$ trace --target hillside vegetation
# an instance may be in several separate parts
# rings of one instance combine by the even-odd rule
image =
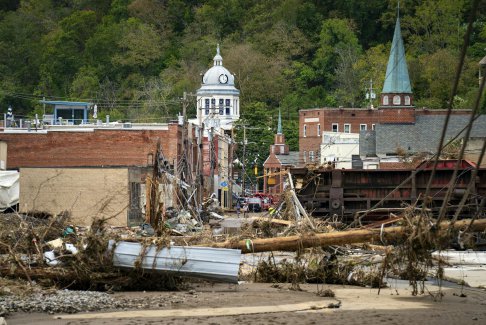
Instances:
[[[4,113],[10,104],[17,115],[30,115],[43,112],[38,99],[89,101],[98,104],[99,118],[108,113],[114,119],[130,121],[164,121],[174,118],[181,109],[181,98],[184,91],[195,92],[200,86],[201,75],[210,67],[219,42],[224,66],[236,74],[237,86],[240,90],[243,120],[262,129],[249,134],[256,146],[266,152],[277,124],[276,119],[280,107],[284,121],[284,131],[294,151],[297,144],[297,113],[299,109],[328,106],[362,107],[368,104],[364,95],[371,79],[378,99],[382,87],[396,18],[397,0],[321,0],[186,0],[4,0],[0,4],[0,107]],[[448,106],[450,91],[472,5],[471,0],[401,0],[400,5],[401,22],[416,107],[443,108]],[[486,53],[486,1],[480,1],[454,108],[471,108],[478,88],[478,62]],[[195,115],[194,102],[189,113]]]

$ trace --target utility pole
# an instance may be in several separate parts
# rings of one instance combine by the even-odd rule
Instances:
[[[369,108],[371,109],[375,108],[373,106],[373,99],[377,98],[376,97],[376,95],[373,90],[373,86],[372,79],[370,79],[369,89],[368,87],[366,90],[366,99],[369,99]]]
[[[232,127],[231,130],[231,136],[229,148],[228,159],[228,191],[229,195],[228,200],[228,205],[231,209],[232,208],[233,204],[233,188],[232,184],[233,180],[233,167],[234,147],[234,127]]]
[[[202,141],[204,125],[202,123],[197,129],[197,134],[193,138],[193,133],[189,133],[189,128],[187,116],[187,112],[188,108],[191,103],[191,97],[196,97],[196,94],[184,91],[181,99],[182,107],[182,114],[180,123],[182,127],[182,152],[180,156],[181,167],[178,172],[178,177],[191,185],[191,191],[196,191],[194,198],[198,212],[203,198],[203,178],[202,145],[203,147]],[[194,165],[194,158],[193,145],[195,142],[197,146],[197,160]]]
[[[214,144],[213,133],[214,127],[212,124],[210,128],[209,138],[209,142],[210,168],[210,194],[211,196],[214,192],[214,162],[215,164],[214,157]]]
[[[245,187],[246,165],[246,149],[247,141],[246,134],[246,130],[261,129],[257,127],[248,127],[248,124],[244,124],[240,126],[244,127],[243,128],[243,151],[242,170],[242,184],[243,196],[246,196]]]
[[[243,150],[242,169],[242,185],[243,197],[246,197],[245,184],[245,172],[246,174],[245,168],[246,148],[246,144],[247,140],[246,139],[246,126],[248,125],[243,125]]]

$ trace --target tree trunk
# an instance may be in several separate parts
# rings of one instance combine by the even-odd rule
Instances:
[[[242,253],[248,253],[270,251],[295,251],[306,248],[323,246],[351,244],[377,241],[381,243],[382,239],[385,243],[389,240],[399,239],[407,228],[398,226],[379,229],[362,229],[338,232],[317,234],[306,234],[299,236],[294,236],[248,240],[242,240],[238,242],[233,242],[215,243],[212,247],[220,248],[241,249]],[[465,229],[471,223],[471,219],[458,221],[451,225],[449,222],[443,222],[439,225],[441,230],[446,230],[450,225],[455,229]],[[486,219],[474,220],[469,230],[473,232],[482,231],[486,230]]]

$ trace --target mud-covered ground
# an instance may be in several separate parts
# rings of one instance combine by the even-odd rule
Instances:
[[[170,292],[122,292],[112,294],[113,299],[132,302],[129,307],[87,313],[65,314],[29,313],[14,313],[6,318],[8,325],[15,324],[119,324],[243,324],[335,324],[423,324],[486,324],[486,290],[482,289],[457,287],[450,288],[442,287],[442,299],[437,302],[438,288],[432,285],[426,285],[425,294],[413,297],[407,285],[391,283],[389,288],[382,289],[379,295],[377,289],[332,285],[300,285],[301,291],[290,290],[290,285],[286,284],[245,283],[238,285],[200,283],[186,291]],[[323,297],[322,291],[330,288],[336,297]]]

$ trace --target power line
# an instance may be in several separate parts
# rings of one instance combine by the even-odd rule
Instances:
[[[429,194],[432,183],[437,167],[439,158],[442,151],[445,138],[453,106],[453,100],[457,91],[458,84],[459,82],[462,69],[465,59],[466,51],[468,47],[473,25],[476,15],[477,8],[480,0],[474,0],[471,8],[471,12],[470,16],[467,30],[464,36],[464,43],[462,48],[459,62],[457,68],[453,86],[451,92],[450,98],[449,105],[440,140],[436,156],[434,161],[433,168],[430,175],[427,185],[424,197],[427,198]],[[423,209],[425,206],[426,200],[424,200]],[[442,208],[441,213],[442,215]]]

